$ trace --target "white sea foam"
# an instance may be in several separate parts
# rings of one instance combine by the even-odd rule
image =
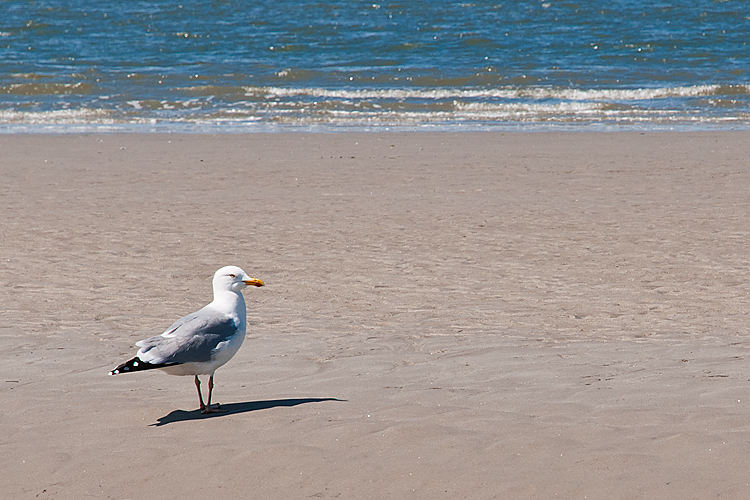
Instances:
[[[305,88],[261,87],[245,87],[246,95],[264,95],[267,99],[298,96],[327,99],[413,100],[484,99],[556,99],[579,100],[646,100],[676,97],[711,96],[721,89],[720,85],[677,86],[675,87],[623,89],[582,89],[543,87],[509,87],[478,89],[437,88],[433,89],[416,88],[347,90],[349,89],[326,89],[317,87]],[[745,92],[750,93],[750,86],[745,86]]]
[[[6,131],[15,125],[67,126],[80,125],[123,127],[146,125],[168,128],[170,123],[180,126],[192,124],[198,126],[274,126],[278,124],[291,127],[325,126],[366,127],[449,127],[453,124],[489,126],[506,126],[510,124],[619,124],[670,124],[750,127],[750,116],[741,101],[750,93],[750,86],[700,85],[696,86],[632,89],[582,89],[535,87],[474,88],[330,89],[318,88],[246,87],[247,99],[227,102],[215,95],[189,96],[173,100],[129,100],[118,105],[99,108],[82,107],[50,111],[24,111],[15,109],[0,111],[0,123]],[[699,112],[691,102],[702,109],[711,105],[711,113]]]
[[[99,123],[104,124],[115,123],[108,111],[101,109],[78,108],[76,109],[68,109],[48,111],[32,111],[0,110],[0,124],[30,124],[34,125],[39,124],[76,124]]]

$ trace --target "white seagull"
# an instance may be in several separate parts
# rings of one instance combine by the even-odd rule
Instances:
[[[214,374],[215,370],[225,364],[236,354],[243,342],[246,331],[246,306],[241,290],[248,286],[262,287],[264,283],[259,279],[249,277],[243,270],[235,266],[226,266],[218,270],[213,277],[213,301],[198,311],[179,319],[162,334],[135,343],[140,348],[135,357],[111,370],[110,375],[153,369],[160,369],[171,375],[194,375],[202,413],[211,413],[221,411],[219,404],[211,406]],[[209,382],[208,403],[204,404],[198,375],[210,375]]]

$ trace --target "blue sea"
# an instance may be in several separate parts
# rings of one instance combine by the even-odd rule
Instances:
[[[221,0],[194,2],[129,0],[117,2],[78,0],[0,0],[0,132],[241,132],[369,130],[708,130],[750,129],[750,4],[747,0],[609,1],[491,1],[477,0],[389,1]]]

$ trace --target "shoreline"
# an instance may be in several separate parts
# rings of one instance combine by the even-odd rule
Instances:
[[[564,123],[545,125],[537,123],[514,123],[502,125],[488,125],[478,124],[419,126],[398,126],[378,125],[369,127],[361,125],[298,125],[265,123],[251,124],[244,123],[235,125],[224,123],[214,125],[206,124],[179,124],[173,123],[155,124],[121,124],[103,125],[81,124],[0,124],[0,136],[33,135],[57,135],[64,136],[87,135],[129,135],[138,134],[147,135],[158,134],[181,135],[246,135],[269,134],[319,134],[323,135],[342,134],[448,134],[452,133],[469,134],[477,133],[486,134],[513,134],[540,133],[544,134],[649,133],[719,133],[750,132],[750,123],[740,123],[732,125],[696,125],[691,123],[662,125],[653,123],[632,125],[599,123],[584,124],[574,123],[568,125]]]
[[[750,403],[747,359],[750,298],[748,239],[750,232],[750,132],[633,132],[490,132],[194,134],[1,134],[0,235],[0,319],[4,437],[0,442],[3,490],[13,498],[156,497],[209,495],[234,499],[250,491],[267,498],[552,498],[746,498]],[[107,371],[135,351],[134,342],[164,330],[173,321],[210,301],[212,272],[226,264],[238,265],[267,285],[248,292],[248,337],[237,355],[216,373],[215,398],[231,410],[215,417],[198,415],[192,379],[151,372],[109,377]]]

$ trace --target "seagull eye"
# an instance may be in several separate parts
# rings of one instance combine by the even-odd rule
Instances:
[[[230,274],[228,275],[232,278],[234,278],[237,276],[234,274]]]

